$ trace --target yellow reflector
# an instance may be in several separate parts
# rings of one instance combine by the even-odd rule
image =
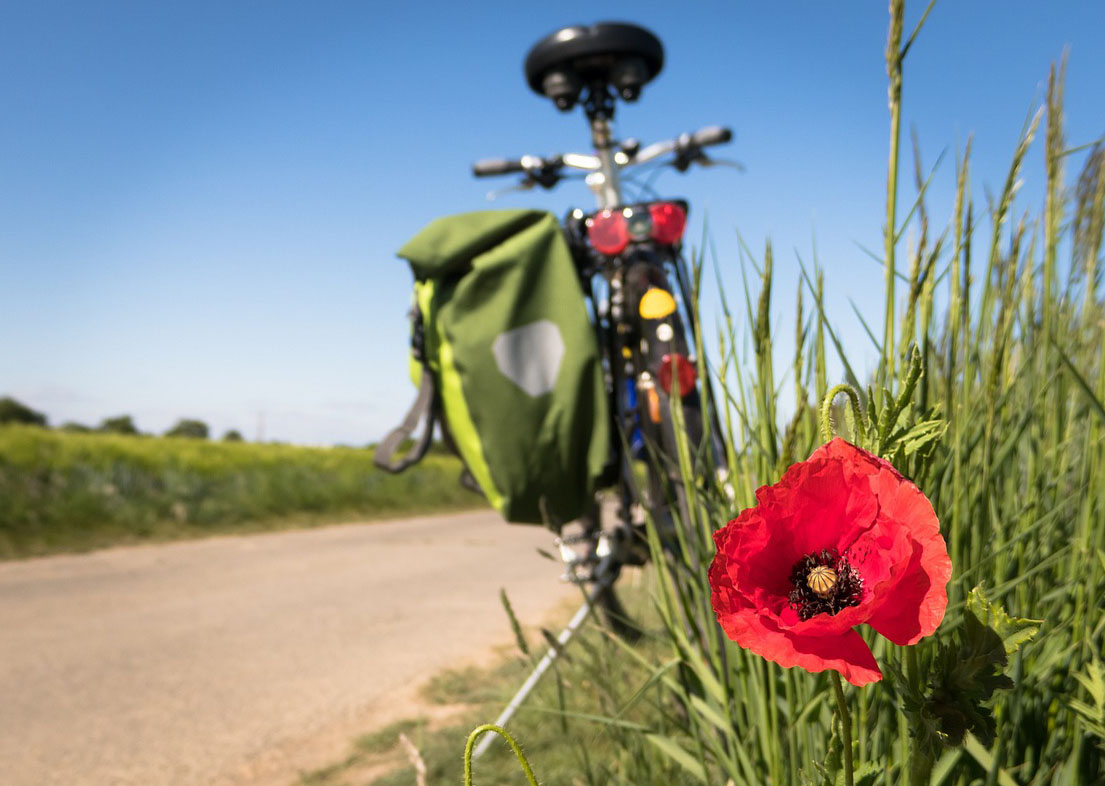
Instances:
[[[651,288],[642,296],[639,307],[640,316],[646,319],[661,319],[668,316],[676,311],[676,304],[670,293],[658,288]]]
[[[625,359],[632,359],[632,350],[628,346],[622,347],[622,354]]]

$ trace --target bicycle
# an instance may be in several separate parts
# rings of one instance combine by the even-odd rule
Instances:
[[[678,430],[692,448],[712,453],[712,467],[720,466],[720,451],[704,441],[702,393],[708,382],[697,378],[694,297],[681,243],[689,204],[685,200],[625,199],[626,170],[653,162],[685,172],[694,164],[714,164],[703,148],[730,142],[732,135],[728,128],[711,127],[643,147],[636,140],[616,141],[612,126],[616,100],[635,101],[663,67],[664,52],[658,37],[643,28],[621,22],[562,28],[539,41],[525,57],[525,75],[531,90],[553,101],[562,113],[581,106],[590,124],[594,153],[481,160],[472,166],[475,177],[522,174],[521,182],[511,190],[554,189],[572,170],[583,174],[597,201],[597,211],[570,210],[562,223],[587,298],[602,355],[616,436],[614,453],[600,487],[618,488],[617,525],[604,531],[598,501],[580,522],[580,534],[559,536],[557,543],[569,580],[592,586],[591,598],[614,630],[630,638],[639,633],[612,588],[623,566],[644,564],[649,555],[640,510],[648,509],[668,549],[676,542],[675,521],[687,518],[678,455]],[[635,469],[638,460],[646,460],[646,483],[640,488]],[[680,428],[672,408],[677,396],[682,415]]]

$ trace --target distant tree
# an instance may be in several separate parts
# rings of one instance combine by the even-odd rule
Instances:
[[[134,435],[139,433],[130,415],[121,415],[113,417],[105,418],[98,427],[98,431],[110,433]]]
[[[45,427],[48,423],[45,415],[34,410],[11,397],[5,396],[0,398],[0,424],[7,423],[20,423],[41,426]]]
[[[244,441],[243,437],[239,431],[235,429],[230,429],[222,437],[223,441],[228,442],[240,442]]]
[[[87,433],[92,431],[92,428],[86,425],[72,421],[68,421],[59,426],[59,430],[67,432],[78,433]]]
[[[164,433],[166,437],[181,437],[199,439],[207,439],[209,435],[209,428],[204,422],[194,419],[182,418],[170,429]]]

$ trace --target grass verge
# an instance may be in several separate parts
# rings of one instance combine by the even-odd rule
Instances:
[[[590,620],[566,649],[507,727],[521,744],[541,783],[625,783],[624,752],[635,751],[637,760],[650,762],[652,782],[677,784],[690,783],[685,773],[656,754],[637,732],[643,723],[681,709],[666,701],[661,708],[641,661],[661,656],[667,642],[650,600],[650,575],[641,573],[625,576],[619,588],[631,613],[642,620],[647,635],[630,648]],[[356,739],[342,761],[299,776],[299,786],[408,786],[415,782],[415,769],[398,738],[401,732],[412,742],[426,766],[428,783],[456,782],[466,739],[474,727],[494,720],[548,647],[541,630],[524,633],[527,654],[518,646],[490,667],[467,667],[448,670],[432,677],[421,690],[427,704],[449,710],[437,722],[424,717],[403,720]],[[498,739],[473,767],[476,781],[486,783],[522,782],[521,767],[505,743]],[[561,625],[571,611],[567,608],[557,621]]]
[[[369,450],[350,448],[317,448],[270,444],[218,443],[197,440],[51,431],[33,426],[0,426],[0,559],[89,550],[114,545],[318,525],[352,517],[367,519],[478,507],[485,503],[456,482],[462,467],[456,458],[432,455],[400,476],[374,468]]]

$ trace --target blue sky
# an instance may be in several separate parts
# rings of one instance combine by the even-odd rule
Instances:
[[[587,150],[583,115],[562,115],[526,88],[520,65],[531,43],[562,25],[622,18],[652,28],[664,41],[668,63],[638,104],[619,108],[617,131],[648,142],[711,124],[730,125],[737,136],[727,153],[748,167],[745,174],[722,168],[661,175],[657,189],[692,199],[691,237],[699,238],[706,215],[731,299],[740,303],[737,231],[757,253],[769,237],[776,251],[780,367],[790,349],[798,253],[809,260],[815,234],[833,315],[859,367],[873,356],[847,301],[874,315],[881,306],[882,272],[857,246],[881,247],[888,131],[883,53],[887,26],[886,3],[742,2],[696,3],[680,15],[671,3],[124,2],[37,2],[5,2],[0,50],[0,388],[62,422],[131,413],[142,430],[161,432],[182,416],[203,418],[215,429],[295,442],[360,444],[377,439],[399,420],[414,394],[406,377],[406,321],[411,275],[393,253],[424,224],[441,214],[487,208],[488,182],[471,179],[468,165],[477,158]],[[1067,113],[1069,144],[1087,143],[1105,132],[1104,4],[1097,2],[938,2],[906,64],[904,127],[917,126],[926,165],[949,150],[933,184],[932,213],[941,224],[950,210],[955,149],[974,135],[973,193],[978,202],[1000,185],[1025,117],[1040,101],[1049,66],[1069,46]],[[495,206],[589,207],[592,196],[581,183],[564,183],[556,192],[512,195]],[[1030,153],[1021,208],[1041,204],[1042,150]],[[916,1],[906,11],[909,30],[924,7]]]

